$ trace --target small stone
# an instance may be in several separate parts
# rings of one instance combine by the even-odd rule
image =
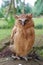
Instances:
[[[6,58],[6,60],[9,60],[9,58]]]
[[[23,64],[19,64],[17,65],[21,65]]]

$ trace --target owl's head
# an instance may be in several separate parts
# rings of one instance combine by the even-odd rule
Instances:
[[[32,18],[32,14],[23,14],[18,16],[16,15],[15,17],[17,21],[18,22],[23,26],[24,26],[28,23],[29,23]]]

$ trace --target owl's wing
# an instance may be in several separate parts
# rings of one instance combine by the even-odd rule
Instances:
[[[12,30],[10,42],[12,44],[14,40],[13,39],[16,32],[16,26],[14,26]]]

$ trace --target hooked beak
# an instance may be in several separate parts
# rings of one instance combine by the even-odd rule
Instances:
[[[22,23],[23,27],[25,24],[25,22],[23,20]]]
[[[26,19],[20,19],[22,25],[24,26],[25,24]]]

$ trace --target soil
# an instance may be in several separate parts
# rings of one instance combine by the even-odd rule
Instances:
[[[11,57],[12,53],[9,49],[8,47],[6,48],[1,52],[0,53],[0,65],[43,65],[43,61],[39,61],[35,59],[34,60],[32,59],[27,61],[23,59],[17,60],[16,58],[15,60],[12,58]],[[37,62],[36,63],[36,61],[37,61]]]
[[[10,58],[0,58],[0,65],[43,65],[43,62],[39,61],[40,62],[36,62],[32,60],[27,61],[23,60],[14,60]],[[8,59],[10,60],[5,60]]]

